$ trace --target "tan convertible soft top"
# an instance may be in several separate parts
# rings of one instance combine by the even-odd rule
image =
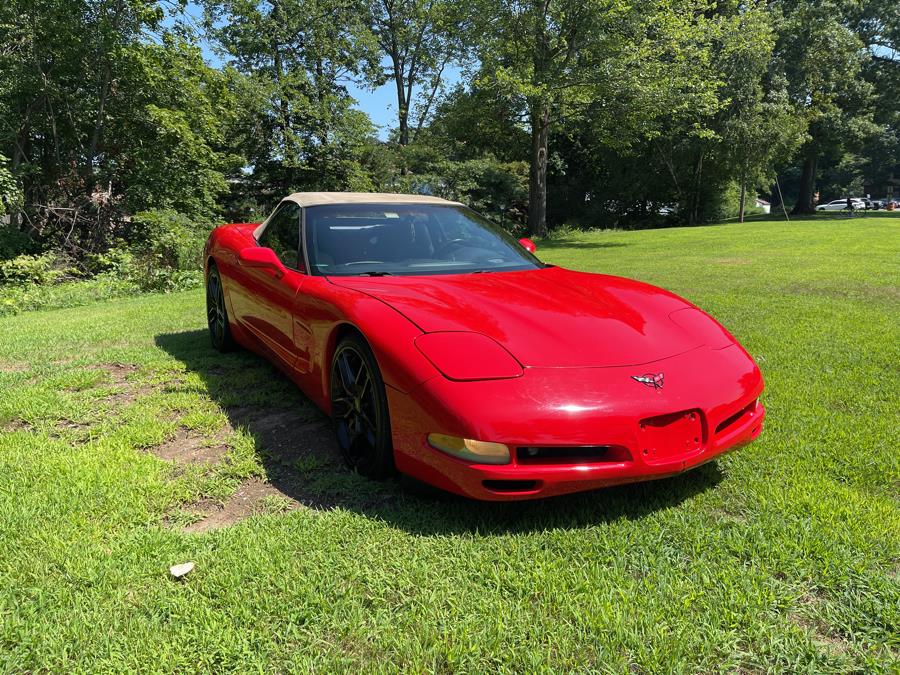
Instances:
[[[363,204],[367,203],[376,204],[457,204],[459,203],[428,195],[381,193],[339,192],[298,192],[290,195],[286,199],[293,201],[304,207],[329,204]]]
[[[459,205],[459,202],[450,201],[437,197],[425,195],[386,193],[336,192],[298,192],[290,195],[280,202],[291,201],[303,207],[331,204],[442,204]],[[253,230],[253,236],[259,240],[272,215]]]

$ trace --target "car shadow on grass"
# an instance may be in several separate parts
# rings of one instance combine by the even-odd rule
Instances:
[[[479,502],[444,493],[405,477],[379,482],[367,480],[347,470],[340,457],[329,421],[288,378],[262,358],[244,350],[222,355],[211,348],[206,330],[158,334],[154,343],[184,365],[186,371],[199,377],[207,395],[223,410],[228,420],[226,431],[250,434],[270,485],[293,503],[317,509],[343,509],[383,521],[411,533],[423,536],[454,533],[497,534],[584,527],[621,519],[638,519],[681,503],[721,482],[723,474],[714,462],[680,476],[537,501],[497,503]]]

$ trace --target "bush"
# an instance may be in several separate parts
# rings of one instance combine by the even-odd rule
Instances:
[[[174,291],[198,286],[201,281],[202,255],[209,228],[196,225],[184,215],[169,210],[144,211],[134,216],[132,237],[135,243],[129,248],[122,242],[102,255],[95,258],[95,264],[107,272],[114,272],[146,291]]]
[[[126,296],[149,291],[174,291],[198,287],[202,282],[202,255],[208,228],[196,225],[186,217],[173,211],[148,211],[136,215],[132,220],[127,234],[134,243],[128,244],[121,240],[116,241],[113,247],[103,253],[86,255],[77,268],[72,259],[52,251],[36,255],[18,255],[7,260],[0,260],[0,316],[28,310],[76,306],[96,300]]]
[[[67,280],[71,280],[80,276],[80,272],[67,257],[53,252],[47,252],[40,255],[19,255],[8,260],[0,261],[0,280],[8,284],[37,284],[42,285],[55,284]]]
[[[461,202],[502,224],[511,231],[516,231],[524,225],[528,192],[528,165],[524,162],[500,162],[491,157],[463,161],[439,160],[424,164],[424,171],[398,176],[389,189],[394,191],[429,194]]]
[[[702,203],[699,221],[707,223],[714,223],[736,217],[739,213],[740,199],[740,186],[735,182],[729,182],[710,190]],[[747,201],[751,201],[750,193]]]

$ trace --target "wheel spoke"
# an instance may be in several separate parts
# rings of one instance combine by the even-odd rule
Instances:
[[[366,397],[371,380],[368,374],[368,371],[365,367],[360,370],[364,371],[366,376],[361,386],[357,385],[357,396],[361,401]]]
[[[358,415],[361,420],[370,428],[368,429],[375,430],[375,424],[371,420],[365,411],[360,411]]]
[[[338,361],[338,368],[340,375],[341,385],[346,393],[351,396],[353,395],[350,385],[354,380],[346,355],[346,351],[340,354]]]

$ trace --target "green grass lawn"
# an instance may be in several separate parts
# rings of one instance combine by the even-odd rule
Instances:
[[[156,295],[3,318],[0,327],[0,671],[218,670],[609,671],[619,672],[898,671],[900,661],[900,217],[836,218],[652,231],[587,233],[538,243],[544,260],[573,268],[631,276],[667,287],[697,303],[726,324],[756,358],[767,379],[767,425],[757,443],[679,478],[533,503],[484,504],[424,495],[397,482],[370,483],[342,469],[324,420],[270,365],[244,352],[221,357],[208,348],[201,292]],[[189,560],[197,566],[182,582],[169,578],[168,566]]]

